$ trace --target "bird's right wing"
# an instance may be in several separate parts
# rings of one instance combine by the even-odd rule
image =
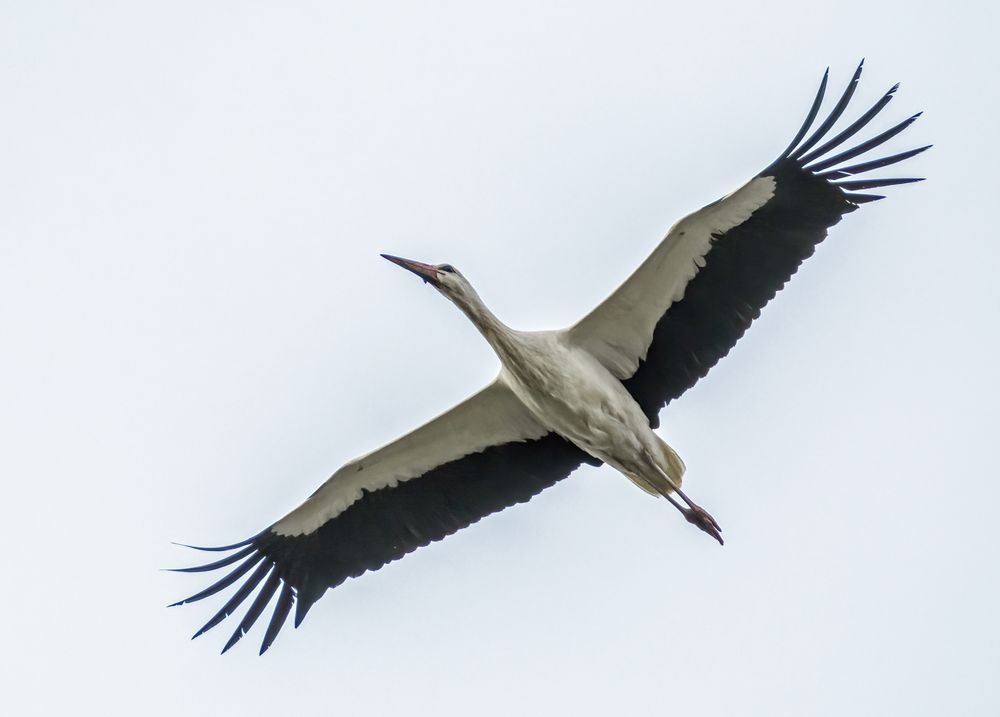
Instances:
[[[313,603],[331,588],[465,527],[487,515],[528,499],[593,459],[540,424],[500,379],[404,437],[343,466],[301,505],[261,533],[241,543],[207,550],[232,552],[226,558],[184,572],[201,572],[236,565],[230,573],[209,587],[175,605],[201,600],[239,582],[236,592],[196,636],[213,627],[238,608],[262,582],[261,589],[223,651],[230,649],[257,620],[277,592],[278,598],[260,648],[262,653],[270,646],[295,603],[297,627]]]
[[[859,175],[913,157],[928,146],[855,164],[849,162],[899,134],[917,118],[917,114],[846,150],[842,147],[889,103],[898,87],[893,87],[863,115],[827,141],[826,137],[847,107],[861,77],[861,65],[829,115],[809,138],[805,138],[820,108],[827,82],[826,74],[804,124],[781,157],[734,192],[680,220],[641,265],[613,294],[568,331],[569,340],[590,352],[627,387],[655,428],[661,408],[700,380],[732,348],[754,320],[843,215],[883,196],[864,190],[918,181],[913,177],[855,178]]]

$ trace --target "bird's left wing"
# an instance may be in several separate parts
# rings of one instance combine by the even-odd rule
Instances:
[[[848,179],[914,156],[928,146],[852,165],[843,165],[894,137],[915,120],[918,114],[846,150],[842,146],[867,125],[890,102],[898,86],[891,88],[876,104],[828,141],[823,141],[848,105],[861,75],[860,65],[842,96],[816,131],[805,139],[822,103],[827,81],[826,74],[805,122],[785,152],[774,162],[738,190],[679,221],[641,266],[608,298],[567,332],[571,341],[589,351],[624,384],[656,427],[660,409],[703,377],[733,347],[765,305],[776,294],[843,215],[883,196],[864,193],[867,189],[918,181],[918,178]]]
[[[212,628],[236,610],[262,582],[260,590],[222,652],[234,645],[258,619],[277,593],[278,597],[261,646],[261,654],[270,646],[295,603],[295,626],[299,625],[312,604],[331,588],[472,524],[488,514],[524,501],[571,473],[582,462],[594,461],[578,448],[541,426],[503,382],[499,380],[407,435],[342,467],[300,506],[256,536],[237,544],[207,550],[232,552],[227,557],[183,572],[201,572],[235,566],[230,573],[207,588],[175,605],[201,600],[238,583],[236,592],[195,637]]]

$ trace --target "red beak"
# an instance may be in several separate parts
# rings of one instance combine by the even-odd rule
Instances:
[[[386,254],[381,254],[382,257],[421,277],[425,282],[429,282],[436,286],[438,285],[438,271],[434,266],[427,264]]]

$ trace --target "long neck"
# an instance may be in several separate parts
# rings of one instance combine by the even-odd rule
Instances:
[[[502,360],[512,355],[516,349],[517,337],[516,332],[501,322],[485,304],[476,292],[471,290],[453,297],[453,301],[473,323]]]

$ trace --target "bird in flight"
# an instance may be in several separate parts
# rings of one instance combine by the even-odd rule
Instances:
[[[913,177],[872,178],[859,176],[905,160],[930,147],[850,163],[905,130],[919,113],[856,145],[848,142],[891,102],[899,85],[890,88],[871,108],[830,138],[826,138],[849,105],[862,73],[863,60],[827,117],[810,133],[827,92],[828,70],[801,127],[781,156],[739,189],[680,220],[632,275],[608,298],[569,329],[525,333],[508,327],[489,310],[466,277],[450,264],[432,265],[388,255],[383,257],[417,275],[460,309],[473,323],[501,360],[499,375],[490,385],[396,441],[343,465],[301,505],[253,537],[231,545],[196,549],[229,554],[222,558],[181,572],[231,571],[209,587],[173,605],[197,602],[238,584],[235,592],[194,637],[218,625],[261,587],[223,649],[224,653],[243,637],[274,600],[259,652],[267,651],[293,609],[296,628],[326,590],[453,533],[494,512],[528,500],[584,464],[612,466],[649,495],[664,497],[686,520],[722,544],[720,524],[680,488],[685,467],[677,453],[655,433],[660,410],[702,378],[729,351],[841,216],[884,196],[867,191],[921,180]]]

